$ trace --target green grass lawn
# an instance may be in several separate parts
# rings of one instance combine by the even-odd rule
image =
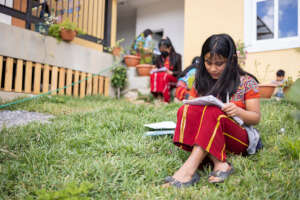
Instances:
[[[142,137],[146,129],[142,126],[147,123],[169,120],[176,121],[177,110],[181,104],[173,104],[157,106],[151,105],[136,105],[123,100],[118,101],[102,97],[88,97],[84,99],[75,99],[67,97],[52,97],[32,101],[10,108],[50,113],[56,116],[52,124],[43,124],[33,123],[26,126],[7,129],[2,130],[0,134],[0,148],[11,153],[0,152],[0,199],[296,199],[300,199],[300,136],[299,125],[287,116],[296,107],[285,102],[267,101],[262,101],[262,120],[258,128],[261,132],[265,148],[256,155],[245,157],[229,155],[229,160],[237,170],[224,184],[217,186],[207,183],[207,178],[210,168],[200,172],[202,178],[196,186],[184,189],[169,188],[165,189],[160,187],[165,177],[171,174],[181,166],[188,156],[187,152],[183,151],[172,145],[172,136]],[[285,129],[284,133],[279,132],[281,128]]]

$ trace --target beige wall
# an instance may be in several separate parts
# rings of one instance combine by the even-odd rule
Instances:
[[[235,40],[243,39],[243,20],[244,20],[242,8],[243,8],[243,0],[211,0],[207,1],[191,0],[185,0],[185,12],[184,45],[185,61],[184,65],[185,67],[191,63],[193,57],[200,55],[201,49],[203,43],[210,35],[218,33],[227,33],[231,35]]]
[[[264,83],[268,83],[276,78],[276,72],[279,68],[285,70],[286,74],[286,78],[290,76],[292,77],[294,81],[299,78],[300,68],[300,53],[295,49],[284,49],[286,50],[272,51],[256,53],[250,53],[246,61],[246,70],[256,75],[260,82]]]
[[[184,45],[184,67],[186,67],[190,64],[193,57],[199,55],[201,51],[201,47],[203,43],[210,35],[218,33],[227,33],[231,35],[235,41],[243,40],[244,36],[244,0],[211,0],[207,1],[191,0],[185,0],[185,12]],[[281,68],[286,71],[287,76],[292,76],[294,80],[297,78],[298,71],[300,71],[300,52],[298,52],[294,49],[287,49],[289,50],[270,51],[255,53],[249,53],[246,63],[245,69],[257,76],[258,79],[262,82],[268,82],[274,79],[277,69]],[[260,64],[255,66],[255,61]]]

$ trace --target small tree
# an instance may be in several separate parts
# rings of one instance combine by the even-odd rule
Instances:
[[[122,66],[117,66],[119,67],[114,68],[112,72],[113,72],[112,78],[111,81],[112,86],[117,89],[117,98],[120,98],[121,90],[126,86],[127,78],[127,71],[126,67]]]

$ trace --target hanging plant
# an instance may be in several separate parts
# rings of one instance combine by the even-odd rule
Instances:
[[[55,37],[58,41],[65,40],[65,41],[69,41],[73,40],[76,35],[79,34],[86,34],[79,28],[78,28],[76,24],[68,20],[66,20],[60,24],[52,24],[49,28],[48,35]]]

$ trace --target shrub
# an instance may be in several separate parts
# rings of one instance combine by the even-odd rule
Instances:
[[[127,76],[127,71],[126,67],[122,66],[118,66],[112,70],[113,74],[111,81],[113,87],[117,89],[117,97],[120,98],[120,94],[122,89],[126,86]]]

